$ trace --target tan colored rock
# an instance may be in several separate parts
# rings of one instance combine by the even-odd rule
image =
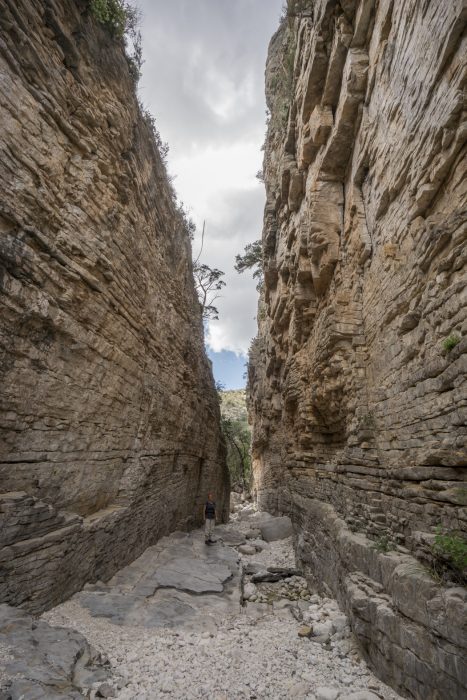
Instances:
[[[409,14],[403,1],[312,2],[313,12],[287,18],[271,42],[266,75],[266,96],[271,115],[266,142],[264,169],[267,201],[263,235],[265,279],[258,334],[252,348],[249,372],[249,405],[253,428],[253,459],[255,486],[260,508],[291,516],[297,538],[297,552],[308,574],[323,591],[335,595],[347,611],[368,657],[382,677],[404,695],[464,697],[467,681],[460,661],[466,649],[461,639],[466,600],[456,599],[457,619],[452,619],[453,589],[420,580],[420,560],[431,562],[435,527],[466,531],[465,484],[467,473],[467,382],[466,209],[465,106],[461,96],[466,76],[463,31],[466,16],[461,0],[437,4],[429,14],[415,1]],[[283,177],[284,162],[303,173],[303,191],[292,202]],[[442,345],[450,335],[460,340],[448,352]],[[394,562],[407,558],[404,574]],[[452,652],[453,665],[447,663],[446,649]]]
[[[139,109],[122,44],[92,17],[86,0],[35,3],[30,0],[4,0],[0,13],[0,178],[2,182],[0,218],[0,600],[38,611],[61,601],[89,580],[105,579],[170,530],[187,528],[200,521],[207,490],[215,492],[220,516],[228,506],[228,484],[219,425],[219,408],[209,363],[205,355],[201,315],[192,279],[190,242],[150,129]]]

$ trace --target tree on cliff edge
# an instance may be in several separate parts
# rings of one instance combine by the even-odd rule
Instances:
[[[200,258],[203,250],[205,237],[205,221],[203,225],[200,250],[197,257],[193,262],[193,271],[195,286],[202,309],[202,315],[204,320],[218,320],[218,310],[214,303],[220,296],[218,293],[226,284],[222,278],[225,273],[217,268],[212,268],[206,264],[200,262]],[[194,229],[191,233],[194,234]]]

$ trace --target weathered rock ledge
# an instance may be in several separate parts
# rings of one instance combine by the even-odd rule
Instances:
[[[215,490],[221,512],[228,494],[228,480],[219,428],[219,409],[210,367],[204,351],[201,313],[192,278],[190,242],[147,121],[141,117],[121,39],[117,40],[91,16],[87,0],[44,1],[4,0],[0,14],[0,176],[2,183],[0,215],[0,600],[36,612],[56,604],[82,587],[86,581],[107,578],[168,532],[189,527],[200,520],[206,491]]]
[[[253,428],[253,463],[259,508],[291,516],[296,530],[296,549],[309,576],[332,590],[348,613],[377,671],[403,694],[417,698],[464,697],[467,683],[461,660],[465,654],[465,598],[459,589],[441,587],[428,578],[419,562],[432,563],[431,543],[437,527],[466,535],[467,417],[466,186],[465,105],[465,7],[460,0],[444,3],[359,0],[289,0],[287,16],[271,42],[266,75],[266,92],[270,114],[263,169],[267,196],[263,229],[264,287],[258,310],[259,332],[250,356],[249,405]]]

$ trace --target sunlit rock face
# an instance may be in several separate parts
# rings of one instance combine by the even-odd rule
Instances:
[[[394,0],[341,1],[289,2],[289,15],[271,42],[266,74],[266,92],[270,116],[265,148],[264,171],[267,197],[263,236],[265,284],[258,312],[259,332],[252,349],[249,382],[255,486],[261,508],[290,514],[295,524],[297,553],[316,584],[333,592],[347,610],[368,656],[383,677],[409,697],[460,698],[466,693],[462,665],[465,591],[439,586],[410,555],[430,565],[435,527],[465,531],[467,350],[465,116],[462,89],[465,84],[464,10],[459,0],[444,3]]]
[[[201,314],[193,285],[189,237],[174,203],[164,167],[147,124],[140,114],[122,43],[91,16],[87,0],[46,1],[4,0],[0,13],[0,177],[2,184],[0,211],[0,600],[38,611],[62,600],[90,580],[105,579],[165,533],[200,522],[207,490],[215,492],[221,514],[228,494],[223,444],[219,432],[219,409],[210,367],[205,355]]]

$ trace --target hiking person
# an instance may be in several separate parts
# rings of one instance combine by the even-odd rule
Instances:
[[[208,499],[205,504],[204,510],[205,526],[205,541],[207,545],[213,542],[212,535],[214,530],[216,513],[216,504],[213,498],[213,494],[209,493],[208,495]]]

